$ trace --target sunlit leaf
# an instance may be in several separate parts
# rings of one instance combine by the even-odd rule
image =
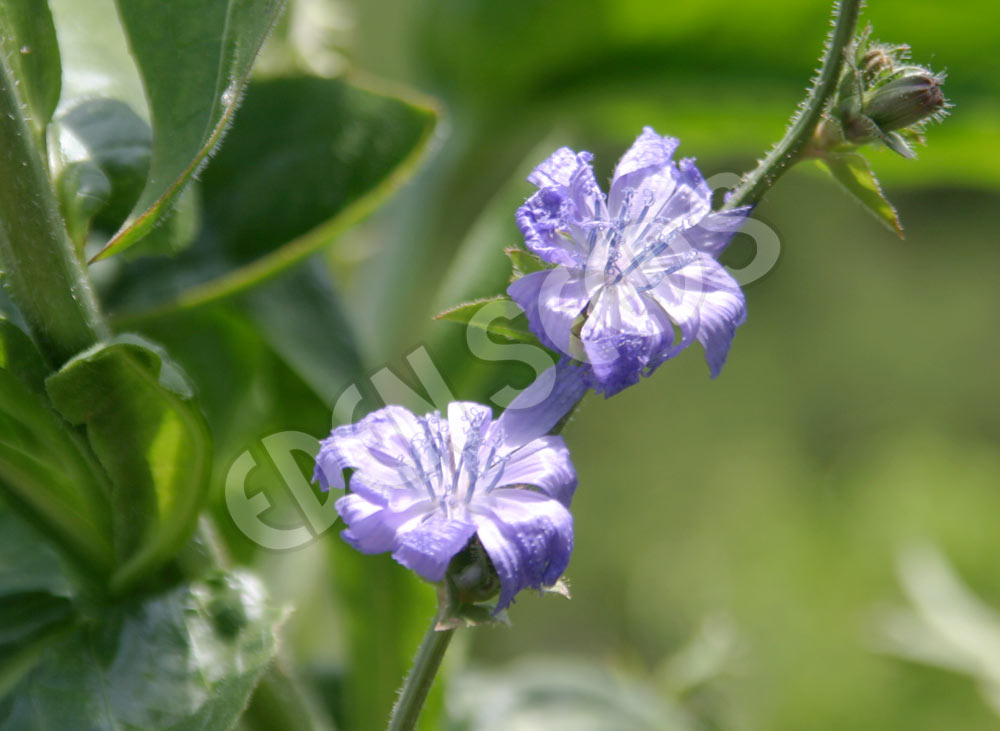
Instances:
[[[29,121],[38,136],[42,134],[56,107],[60,93],[61,74],[59,50],[51,14],[46,3],[35,0],[5,0],[0,6],[0,46],[18,82],[18,90],[27,108]]]
[[[166,5],[155,0],[117,0],[120,19],[145,87],[153,131],[152,157],[149,177],[127,221],[96,258],[101,258],[124,250],[146,235],[167,211],[210,152],[218,145],[232,118],[249,77],[254,58],[281,9],[283,0],[179,0]]]
[[[821,166],[827,169],[842,186],[860,203],[901,238],[903,238],[903,230],[895,209],[885,196],[867,161],[862,155],[854,153],[830,155],[817,161]]]
[[[207,493],[211,464],[211,447],[207,428],[187,378],[158,346],[135,336],[124,335],[107,344],[99,344],[75,357],[45,382],[52,402],[70,423],[85,426],[89,443],[115,485],[113,503],[116,544],[122,563],[112,578],[113,589],[123,590],[172,557],[193,531],[197,515]]]

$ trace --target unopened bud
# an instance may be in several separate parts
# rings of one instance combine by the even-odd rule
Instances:
[[[887,51],[880,47],[872,47],[863,57],[860,66],[860,70],[864,76],[865,80],[870,83],[884,73],[890,72],[894,66],[894,59]]]
[[[933,117],[944,110],[947,103],[941,88],[942,78],[938,75],[920,70],[889,82],[873,90],[866,100],[863,111],[882,131],[887,133],[914,125]]]

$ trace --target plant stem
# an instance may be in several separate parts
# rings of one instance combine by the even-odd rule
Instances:
[[[24,117],[14,78],[5,58],[0,58],[0,259],[6,286],[50,365],[59,366],[73,355],[108,335],[108,329],[101,315],[88,278],[67,235],[51,186],[47,168]]]
[[[388,731],[412,731],[415,727],[427,695],[434,681],[437,672],[455,630],[451,629],[437,630],[438,617],[435,616],[419,648],[412,668],[405,681],[398,700],[393,709]]]
[[[821,119],[825,105],[836,90],[844,62],[844,51],[854,37],[862,0],[840,0],[834,7],[834,27],[828,39],[821,65],[809,94],[793,116],[785,135],[758,164],[754,170],[746,175],[723,206],[723,211],[747,205],[755,205],[782,174],[801,159],[801,153],[812,138]]]

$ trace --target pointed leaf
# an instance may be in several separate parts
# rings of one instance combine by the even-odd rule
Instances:
[[[172,310],[197,306],[244,291],[304,260],[368,214],[413,173],[434,129],[437,114],[427,106],[335,79],[300,77],[256,81],[250,85],[236,124],[201,179],[205,226],[191,251],[173,261],[139,262],[123,274],[121,288],[111,296],[133,310],[163,299],[163,292],[181,292],[156,310]]]
[[[0,46],[18,83],[18,89],[23,101],[27,106],[27,116],[37,135],[42,135],[59,100],[61,79],[60,58],[53,20],[47,4],[36,0],[5,0],[0,6]]]
[[[475,317],[482,308],[496,302],[511,301],[505,294],[496,297],[481,299],[455,306],[436,315],[435,319],[456,322],[483,329],[490,333],[512,341],[540,345],[538,338],[531,332],[527,319],[522,313],[510,320],[494,318],[484,319]]]
[[[101,625],[85,626],[50,648],[0,709],[0,730],[7,731],[18,729],[141,729],[148,731],[202,731],[232,728],[242,712],[259,677],[274,657],[280,613],[266,603],[261,585],[249,576],[228,574],[216,579],[180,588],[141,603],[118,604],[103,611]]]
[[[47,379],[46,386],[53,404],[72,424],[85,425],[91,446],[115,485],[113,505],[117,547],[122,563],[112,578],[112,588],[121,591],[172,557],[191,534],[207,491],[211,465],[211,448],[207,428],[185,375],[158,346],[135,336],[123,335],[108,343],[99,344],[70,360],[61,370]]]
[[[283,0],[175,0],[168,4],[155,0],[117,0],[121,21],[140,72],[148,99],[153,131],[152,161],[148,180],[128,219],[96,258],[102,258],[125,249],[147,234],[173,204],[177,196],[219,142],[228,127],[247,82],[255,56],[283,6]]]
[[[899,237],[903,239],[903,230],[895,209],[885,196],[866,159],[861,154],[849,153],[847,154],[831,155],[819,161],[850,194],[881,221],[896,233]]]

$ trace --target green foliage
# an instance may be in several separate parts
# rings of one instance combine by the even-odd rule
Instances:
[[[204,581],[186,585],[156,597],[117,604],[103,609],[101,623],[86,622],[53,645],[0,710],[0,729],[12,731],[29,728],[70,728],[82,731],[112,728],[189,731],[231,728],[245,708],[254,685],[273,657],[280,614],[263,600],[262,588],[256,580],[241,574],[219,574]]]
[[[5,696],[34,664],[50,643],[64,630],[70,619],[71,609],[71,588],[57,557],[46,543],[43,536],[34,531],[14,514],[8,507],[0,503],[0,697]]]
[[[867,161],[860,153],[834,153],[817,160],[820,166],[826,169],[851,195],[855,199],[898,236],[903,239],[903,230],[896,210],[885,196]]]
[[[252,82],[232,133],[201,178],[202,224],[194,249],[173,261],[141,264],[125,273],[112,297],[120,308],[141,309],[159,305],[153,311],[192,307],[245,291],[302,261],[373,210],[411,174],[427,145],[437,114],[427,106],[361,87],[340,79],[296,77]],[[166,291],[173,295],[160,303]]]
[[[53,404],[71,424],[85,426],[89,443],[114,484],[112,495],[116,549],[122,561],[112,578],[112,591],[121,592],[173,557],[193,531],[196,517],[206,498],[211,466],[211,449],[208,431],[187,378],[158,346],[135,336],[123,335],[83,352],[46,380],[46,387]]]
[[[538,338],[531,332],[527,319],[505,294],[497,297],[483,299],[461,304],[440,313],[435,318],[479,328],[510,341],[540,345]],[[504,313],[514,317],[492,317],[488,310],[485,317],[479,315],[488,306],[495,303],[511,303],[510,307],[504,307]]]
[[[0,320],[0,490],[7,499],[36,521],[45,533],[80,561],[81,567],[102,576],[110,570],[113,560],[108,513],[109,494],[104,476],[84,446],[51,409],[43,394],[42,385],[46,370],[38,353],[26,335],[7,320]]]
[[[19,93],[27,107],[29,120],[37,136],[44,140],[44,131],[54,111],[60,95],[61,74],[59,50],[51,14],[47,5],[30,0],[11,0],[0,5],[0,48],[7,58],[15,77],[19,80]]]
[[[151,0],[117,0],[121,22],[144,84],[149,106],[153,137],[149,177],[127,221],[97,257],[101,258],[126,249],[151,230],[219,141],[227,128],[249,78],[253,60],[282,7],[284,0],[255,0],[246,3],[233,0],[186,0],[165,6]]]

